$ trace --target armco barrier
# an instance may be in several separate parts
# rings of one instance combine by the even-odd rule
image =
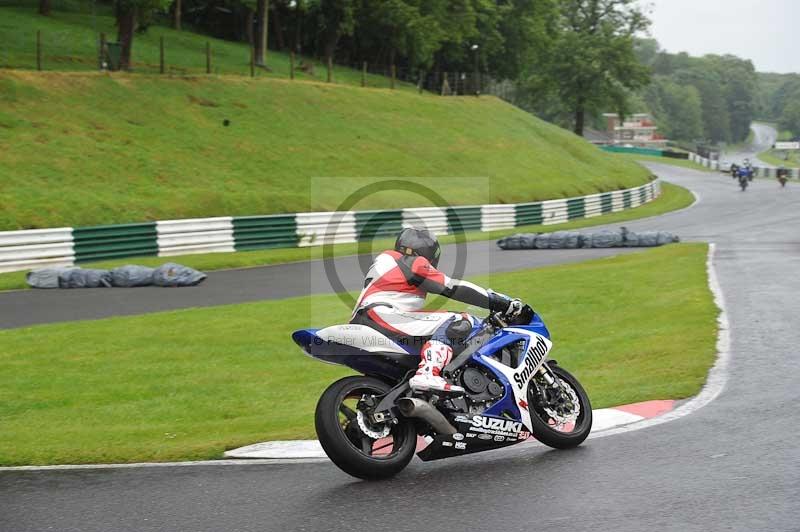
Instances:
[[[217,217],[215,218],[161,221],[156,222],[158,251],[158,256],[169,256],[199,253],[222,252],[235,252],[234,243],[233,217]]]
[[[664,156],[665,150],[654,148],[631,147],[612,145],[608,145],[606,146],[601,146],[601,149],[608,152],[617,153],[628,153],[641,155],[658,156]]]
[[[158,255],[158,244],[156,222],[134,224],[95,226],[72,229],[75,253],[75,262],[83,262],[148,255]]]
[[[49,266],[55,266],[70,265],[74,263],[75,256],[72,232],[72,228],[55,228],[48,229],[0,232],[0,272],[21,270]]]
[[[516,204],[497,204],[474,206],[414,208],[378,211],[305,213],[263,216],[199,218],[119,225],[0,232],[0,272],[23,270],[52,265],[70,265],[84,262],[140,256],[168,256],[202,253],[311,246],[329,243],[350,243],[367,239],[394,236],[402,227],[423,226],[438,234],[450,234],[471,231],[488,231],[538,224],[551,225],[628,209],[650,201],[660,195],[660,181],[653,181],[639,187],[582,197]]]
[[[297,226],[300,215],[289,215],[257,216],[243,217],[234,217],[232,221],[235,250],[242,251],[269,248],[296,247],[300,241],[300,233]]]

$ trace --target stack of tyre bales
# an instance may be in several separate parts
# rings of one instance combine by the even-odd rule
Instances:
[[[111,270],[93,269],[85,269],[74,267],[40,269],[29,272],[26,277],[27,284],[34,288],[88,288],[153,286],[170,287],[193,286],[198,284],[206,278],[205,274],[192,268],[173,263],[167,263],[157,268],[152,268],[134,265],[125,265]]]
[[[551,233],[533,233],[517,234],[505,237],[497,241],[497,245],[503,250],[534,249],[567,249],[590,248],[641,247],[653,247],[671,243],[679,242],[679,237],[672,233],[661,231],[633,232],[622,226],[619,231],[611,231],[605,230],[588,233],[583,233],[568,231],[559,231]]]

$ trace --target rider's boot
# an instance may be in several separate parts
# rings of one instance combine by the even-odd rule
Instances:
[[[410,387],[415,391],[464,392],[464,388],[449,384],[441,375],[441,370],[452,360],[453,350],[449,345],[433,340],[427,342],[422,346],[421,353],[421,361],[418,369],[415,375],[409,381]]]

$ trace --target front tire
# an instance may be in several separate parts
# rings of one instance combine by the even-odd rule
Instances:
[[[416,450],[416,430],[411,420],[400,418],[398,424],[374,425],[365,420],[363,412],[359,412],[357,402],[364,396],[384,394],[390,390],[389,385],[377,379],[363,376],[350,376],[339,380],[328,387],[318,401],[315,416],[316,432],[321,445],[328,456],[341,470],[357,478],[372,480],[390,478],[405,468],[411,460]],[[362,424],[371,435],[364,432]]]
[[[566,370],[551,362],[547,365],[560,382],[558,390],[552,388],[548,392],[543,377],[538,375],[530,382],[528,390],[528,401],[534,438],[546,445],[558,449],[566,449],[578,446],[589,436],[592,424],[592,411],[589,397],[577,379]]]

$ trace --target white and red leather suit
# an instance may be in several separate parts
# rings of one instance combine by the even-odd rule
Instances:
[[[450,361],[453,351],[445,335],[446,327],[455,320],[468,319],[475,323],[477,318],[461,313],[453,312],[427,312],[423,310],[427,293],[438,294],[465,303],[492,310],[505,310],[509,304],[509,299],[466,281],[451,278],[435,268],[424,256],[406,255],[394,250],[387,250],[378,255],[368,271],[363,288],[355,306],[351,322],[370,326],[397,342],[419,348],[422,359],[416,378],[418,383],[425,378],[437,380],[440,385],[435,388],[450,390],[450,384],[445,385],[439,374],[442,368]],[[423,390],[429,386],[420,386]],[[413,377],[411,384],[415,387]]]

